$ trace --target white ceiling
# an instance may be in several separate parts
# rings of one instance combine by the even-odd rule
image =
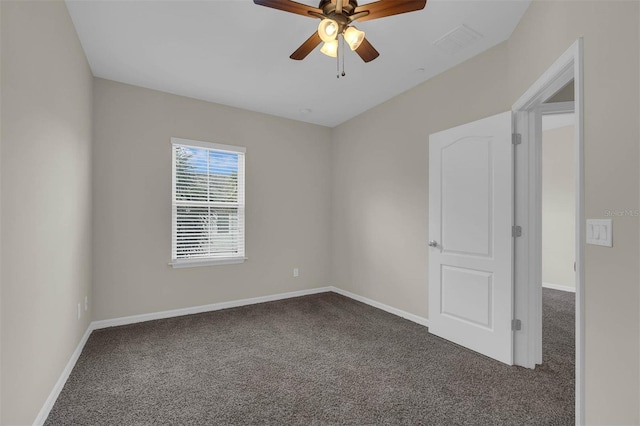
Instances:
[[[345,57],[346,78],[336,78],[336,60],[323,55],[317,47],[304,61],[292,61],[288,56],[317,29],[318,20],[255,5],[251,0],[154,1],[150,0],[67,0],[67,5],[94,75],[98,77],[292,119],[333,127],[393,97],[507,39],[528,7],[531,0],[429,0],[424,10],[356,24],[382,55],[366,65],[354,52],[348,51]],[[457,53],[446,52],[432,43],[462,24],[481,34],[482,38]],[[317,6],[316,1],[300,0],[306,4]]]

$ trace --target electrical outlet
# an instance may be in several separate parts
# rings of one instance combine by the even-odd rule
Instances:
[[[299,270],[297,267],[293,269],[293,277],[298,277],[299,275]]]
[[[81,317],[81,303],[78,303],[77,308],[77,315],[78,321]]]
[[[87,311],[88,309],[88,296],[85,296],[84,303],[84,310]]]

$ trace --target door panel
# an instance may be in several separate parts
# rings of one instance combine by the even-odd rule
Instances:
[[[442,176],[441,181],[442,219],[442,245],[447,252],[481,256],[491,256],[492,181],[492,165],[491,138],[463,138],[443,147],[441,153],[441,164]],[[464,197],[455,196],[464,193]]]
[[[471,324],[491,329],[492,323],[492,282],[493,274],[489,272],[446,266],[442,266],[442,273],[441,310],[442,314],[456,319],[470,322]]]
[[[439,336],[508,364],[513,364],[511,323],[513,308],[513,243],[511,232],[513,217],[513,163],[511,137],[511,112],[491,117],[431,135],[429,149],[429,238],[438,244],[429,251],[429,306],[430,332]]]

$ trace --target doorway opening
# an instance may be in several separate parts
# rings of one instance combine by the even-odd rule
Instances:
[[[575,120],[573,96],[573,80],[567,86],[540,107],[541,115],[541,212],[542,304],[542,340],[540,358],[543,368],[553,370],[562,384],[557,394],[569,405],[574,405],[575,373],[575,300],[576,282],[575,275],[576,222],[575,155]]]
[[[515,182],[514,186],[515,202],[514,223],[523,228],[522,237],[514,240],[515,317],[522,321],[522,328],[514,332],[514,364],[532,368],[552,360],[553,353],[545,351],[543,324],[553,307],[553,302],[543,299],[544,295],[571,288],[572,279],[575,284],[574,309],[575,316],[574,329],[564,318],[566,335],[564,349],[570,352],[572,340],[569,332],[574,331],[575,365],[575,424],[582,424],[584,420],[584,215],[583,207],[584,189],[583,132],[582,40],[579,39],[556,61],[512,107],[514,118],[514,132],[520,135],[521,142],[514,151]],[[565,153],[552,153],[561,147],[545,136],[544,128],[550,121],[566,119],[573,112],[573,125],[565,129]],[[570,302],[572,297],[558,292],[555,297]],[[563,185],[565,194],[550,193]],[[557,183],[549,185],[551,179],[564,179],[564,184]],[[563,308],[567,315],[571,314],[571,304]],[[545,146],[550,157],[545,159]],[[556,338],[563,331],[556,329]],[[547,335],[548,344],[554,343]],[[557,163],[562,160],[559,171]],[[564,319],[560,318],[556,322],[562,323]],[[571,371],[568,376],[570,386]],[[562,283],[547,282],[555,280]]]
[[[573,80],[560,93],[562,101],[556,101],[557,94],[541,106],[542,131],[541,135],[542,153],[541,169],[542,187],[541,211],[542,217],[542,308],[542,363],[571,357],[571,363],[575,358],[575,294],[576,288],[575,265],[575,233],[576,223],[575,202],[576,196],[575,167],[573,155],[575,148],[575,119],[573,99]],[[574,371],[569,371],[572,383]]]

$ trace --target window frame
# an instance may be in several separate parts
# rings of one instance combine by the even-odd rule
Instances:
[[[171,190],[171,262],[168,264],[174,268],[179,268],[203,266],[233,264],[243,263],[247,259],[246,254],[246,246],[245,223],[246,214],[245,201],[246,179],[245,160],[246,162],[246,148],[241,146],[230,145],[172,137],[171,140],[171,173],[172,177]],[[177,241],[177,215],[176,184],[176,146],[184,146],[190,148],[197,148],[226,153],[231,153],[238,154],[238,161],[242,163],[238,168],[238,196],[237,205],[239,221],[239,226],[241,230],[241,238],[242,252],[235,256],[220,257],[178,258],[176,253]]]

